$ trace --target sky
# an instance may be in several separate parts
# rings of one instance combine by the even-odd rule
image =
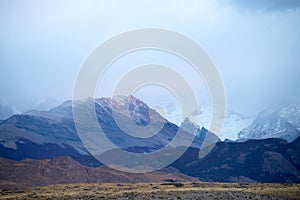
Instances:
[[[36,0],[14,0],[8,1],[0,0],[0,103],[14,106],[17,110],[24,111],[41,102],[54,99],[62,102],[72,98],[75,81],[82,65],[92,51],[103,42],[117,34],[135,29],[148,27],[173,30],[187,36],[200,45],[213,61],[223,81],[226,97],[226,105],[228,109],[247,115],[254,115],[269,106],[276,106],[287,103],[300,101],[300,55],[300,1],[296,0],[250,1],[228,0],[180,0],[152,1],[128,0],[123,1],[111,0],[107,1],[51,0],[40,1]],[[133,65],[146,63],[153,59],[157,62],[167,63],[172,66],[177,64],[179,68],[185,65],[179,59],[163,53],[153,52],[144,52],[131,55],[115,66],[128,66],[127,70]],[[137,91],[137,97],[148,98],[146,94],[152,94],[146,101],[155,103],[155,94],[148,91],[144,93]],[[110,81],[117,80],[118,69],[107,77]],[[181,70],[185,75],[192,77],[192,72]],[[199,88],[205,88],[205,84],[199,83]],[[167,98],[159,101],[168,101]]]

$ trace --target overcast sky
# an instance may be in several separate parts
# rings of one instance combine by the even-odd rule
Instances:
[[[25,107],[50,98],[62,101],[72,98],[74,82],[82,64],[92,50],[104,41],[117,34],[134,29],[148,27],[170,29],[181,33],[191,38],[204,48],[215,64],[223,80],[227,99],[228,108],[246,114],[254,114],[267,107],[300,100],[300,36],[300,1],[296,0],[250,1],[228,0],[189,0],[151,1],[132,0],[120,1],[116,0],[100,1],[58,1],[48,0],[42,1],[0,0],[0,86],[1,102],[20,108]]]

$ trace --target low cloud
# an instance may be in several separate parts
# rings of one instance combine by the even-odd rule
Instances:
[[[298,0],[252,0],[254,1],[248,0],[221,0],[221,2],[226,3],[228,3],[239,8],[251,11],[282,11],[299,9],[300,7],[300,1]]]

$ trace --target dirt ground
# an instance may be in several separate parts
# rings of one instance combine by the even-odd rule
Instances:
[[[98,184],[76,184],[54,185],[27,188],[11,189],[4,189],[0,190],[0,199],[80,199],[253,199],[300,199],[300,184],[259,184],[237,183],[202,183],[197,182],[181,183],[166,183],[142,183],[134,184],[120,183]]]

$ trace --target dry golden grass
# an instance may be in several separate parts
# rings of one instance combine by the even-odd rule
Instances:
[[[300,184],[257,184],[235,183],[190,183],[140,183],[132,184],[124,183],[114,184],[110,183],[104,184],[77,184],[57,185],[53,185],[20,189],[2,189],[0,199],[28,199],[32,198],[47,199],[51,198],[60,199],[80,198],[87,199],[221,199],[219,198],[226,199],[300,199]]]

